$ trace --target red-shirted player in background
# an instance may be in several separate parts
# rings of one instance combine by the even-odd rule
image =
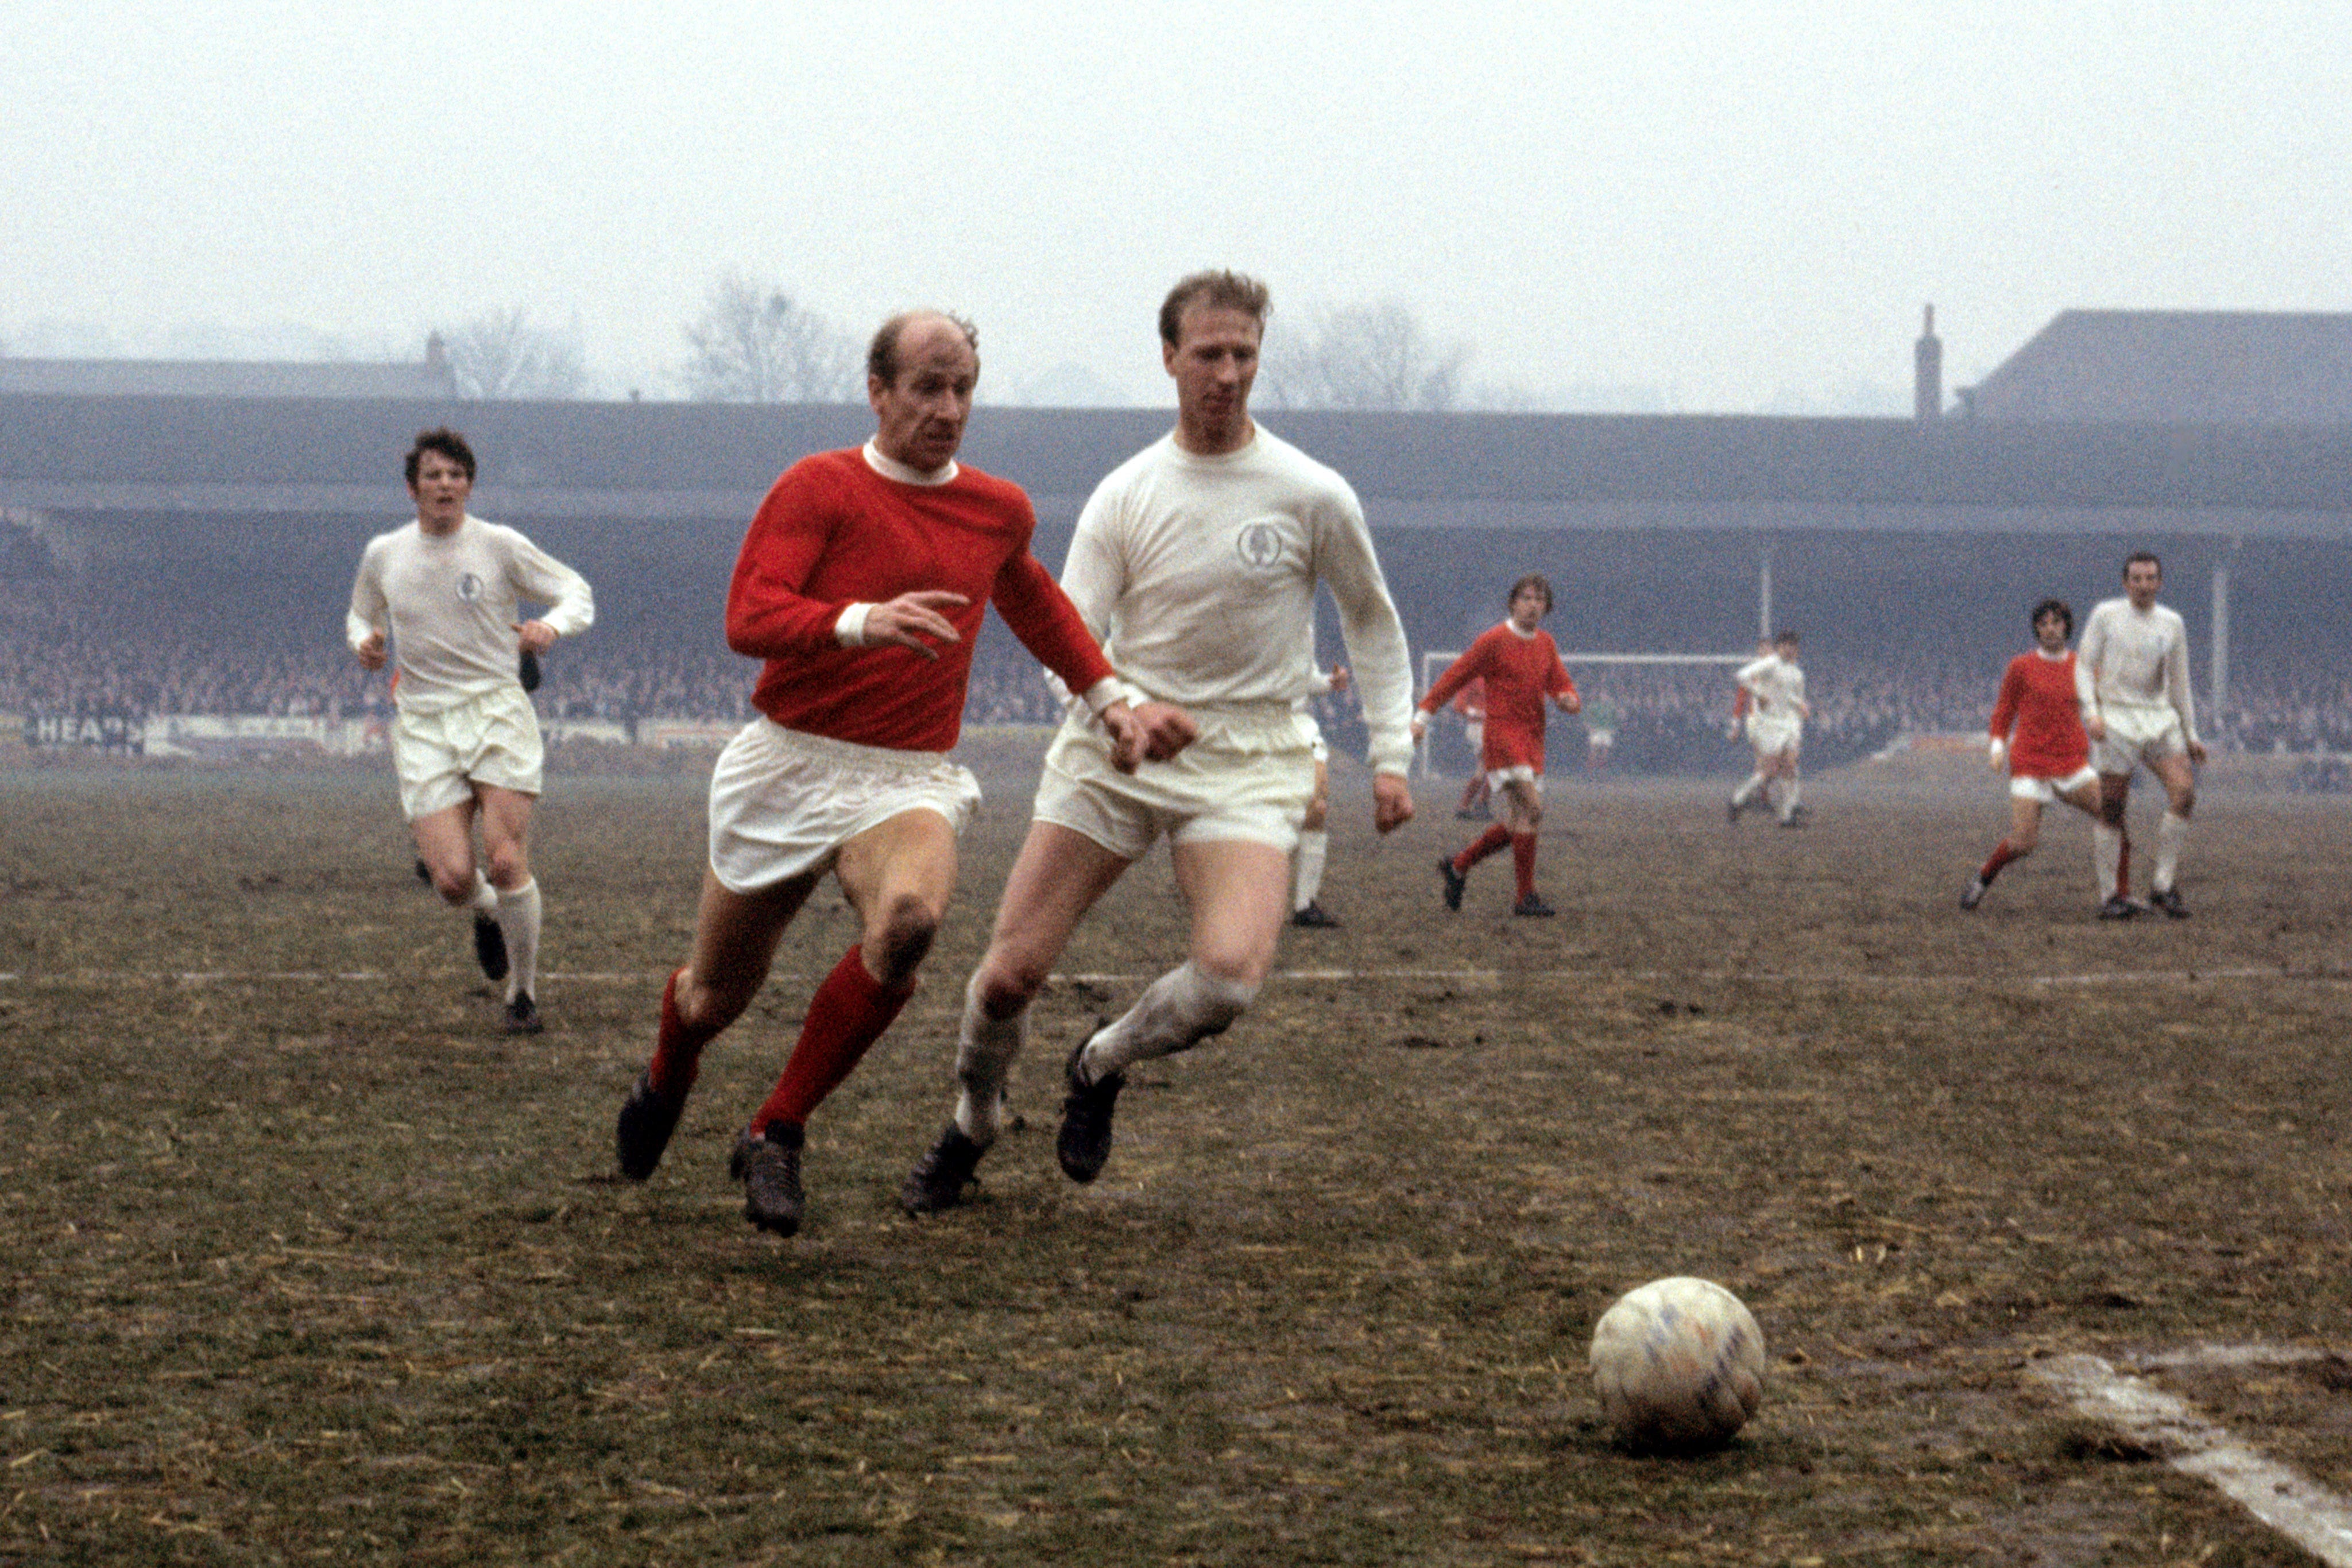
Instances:
[[[1412,721],[1417,741],[1433,714],[1474,678],[1483,677],[1486,687],[1486,715],[1481,765],[1504,802],[1504,818],[1462,852],[1439,862],[1446,907],[1458,912],[1471,867],[1507,845],[1514,851],[1517,895],[1513,913],[1520,916],[1550,916],[1556,912],[1536,892],[1533,875],[1541,811],[1547,696],[1567,714],[1579,712],[1581,704],[1550,635],[1538,623],[1552,610],[1552,592],[1545,577],[1531,573],[1512,585],[1508,620],[1485,632],[1444,673],[1421,700]]]
[[[715,764],[709,798],[709,852],[692,953],[664,993],[655,1053],[617,1119],[616,1147],[622,1175],[641,1181],[652,1175],[678,1122],[703,1048],[740,1015],[762,986],[783,931],[829,870],[859,917],[861,936],[817,988],[780,1081],[735,1145],[730,1171],[745,1186],[746,1218],[762,1228],[791,1236],[803,1217],[800,1166],[805,1121],[898,1014],[943,915],[957,872],[957,835],[980,797],[971,774],[943,756],[958,737],[975,635],[990,602],[1033,653],[1086,700],[1110,734],[1119,767],[1173,755],[1192,736],[1189,717],[1160,703],[1130,712],[1110,667],[1074,607],[1029,549],[1034,513],[1018,487],[955,463],[979,371],[975,334],[969,324],[936,312],[913,312],[886,322],[868,350],[868,391],[878,430],[867,445],[806,457],[778,479],[750,526],[730,585],[725,626],[730,649],[764,661],[752,699],[760,712]]]
[[[2011,779],[2011,828],[1960,895],[1961,908],[1975,909],[2003,866],[2032,852],[2036,846],[2043,806],[2061,800],[2096,820],[2101,801],[2099,777],[2089,762],[2089,746],[2074,677],[2075,654],[2066,647],[2074,625],[2071,609],[2064,601],[2051,598],[2035,605],[2031,617],[2037,648],[2014,658],[2007,667],[1990,720],[1990,761],[1997,771],[2006,764]]]

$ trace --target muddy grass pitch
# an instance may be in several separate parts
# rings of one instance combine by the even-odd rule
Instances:
[[[386,779],[371,773],[28,768],[0,770],[0,1562],[746,1563],[2289,1563],[2317,1560],[2148,1442],[2072,1410],[2034,1368],[2085,1354],[2138,1373],[2331,1496],[2352,1494],[2352,1084],[2342,804],[2209,785],[2184,880],[2191,920],[2092,921],[2084,831],[2067,819],[1969,915],[1956,896],[2006,814],[1982,777],[1815,779],[1810,831],[1726,824],[1713,787],[1555,784],[1539,876],[1559,919],[1512,920],[1507,855],[1478,869],[1461,915],[1443,913],[1433,861],[1468,836],[1442,782],[1409,829],[1376,841],[1360,776],[1343,776],[1327,903],[1344,927],[1287,934],[1279,977],[1223,1040],[1138,1071],[1103,1180],[1076,1188],[1054,1166],[1059,1062],[1076,1036],[1176,956],[1181,926],[1164,860],[1142,865],[1086,925],[1038,1012],[1015,1092],[1028,1125],[992,1153],[971,1207],[914,1223],[892,1197],[948,1111],[953,1016],[1026,813],[1019,769],[996,769],[950,925],[907,1014],[810,1129],[810,1226],[782,1244],[747,1228],[724,1169],[733,1132],[772,1080],[813,984],[852,937],[837,895],[813,900],[753,1012],[715,1048],[665,1167],[641,1188],[613,1176],[612,1117],[645,1055],[662,978],[685,951],[699,862],[700,784],[690,773],[557,779],[538,830],[548,916],[543,1037],[505,1040],[458,921],[416,885]],[[1766,1404],[1737,1443],[1696,1459],[1631,1456],[1603,1428],[1582,1362],[1592,1322],[1625,1288],[1669,1272],[1717,1278],[1751,1305],[1770,1344]]]

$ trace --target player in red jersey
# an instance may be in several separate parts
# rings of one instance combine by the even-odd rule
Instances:
[[[1556,912],[1535,890],[1533,875],[1541,811],[1546,697],[1568,714],[1580,712],[1580,701],[1549,634],[1538,624],[1552,608],[1552,592],[1545,577],[1531,573],[1512,585],[1507,620],[1482,634],[1435,682],[1416,707],[1412,725],[1416,740],[1424,733],[1428,717],[1475,678],[1485,679],[1487,698],[1481,765],[1504,802],[1504,817],[1465,849],[1439,862],[1446,908],[1458,912],[1470,868],[1507,845],[1513,851],[1517,879],[1516,916],[1550,916]]]
[[[817,988],[780,1081],[735,1145],[730,1173],[745,1186],[747,1219],[782,1236],[797,1230],[805,1207],[799,1169],[805,1121],[898,1014],[941,920],[957,872],[957,834],[980,796],[971,774],[943,756],[958,737],[975,634],[990,602],[1033,653],[1085,699],[1107,732],[1118,767],[1172,755],[1191,735],[1186,716],[1160,703],[1132,712],[1094,637],[1028,547],[1035,517],[1017,486],[955,464],[979,370],[974,330],[953,317],[916,311],[886,321],[868,350],[868,392],[878,429],[866,447],[820,454],[794,465],[773,486],[749,528],[730,588],[725,627],[732,650],[764,661],[752,699],[760,714],[729,746],[713,769],[709,857],[692,953],[665,990],[654,1054],[617,1119],[616,1147],[623,1176],[643,1181],[656,1168],[694,1081],[700,1051],[743,1011],[762,985],[783,931],[828,871],[860,919],[860,937]]]
[[[2075,679],[2075,655],[2066,646],[2074,623],[2070,607],[2061,600],[2046,599],[2033,607],[2031,621],[2037,647],[2014,658],[2007,667],[1990,720],[1989,758],[1996,771],[2006,766],[2011,778],[2011,828],[1960,895],[1961,908],[1975,910],[2002,867],[2036,849],[2043,806],[2062,800],[2097,821],[2101,803],[2099,777],[2089,762],[2090,747]]]

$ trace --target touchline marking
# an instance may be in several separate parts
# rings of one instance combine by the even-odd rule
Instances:
[[[2163,1456],[2174,1469],[2210,1482],[2263,1521],[2333,1568],[2352,1568],[2352,1504],[2287,1467],[2256,1454],[2178,1398],[2094,1355],[2078,1354],[2053,1358],[2031,1368],[2035,1376],[2069,1399],[2082,1415],[2111,1424]]]

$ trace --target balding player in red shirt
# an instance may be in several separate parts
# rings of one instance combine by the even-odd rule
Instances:
[[[782,1076],[736,1142],[731,1162],[751,1224],[785,1237],[799,1229],[805,1207],[800,1169],[805,1121],[898,1014],[942,918],[958,869],[957,836],[980,798],[975,779],[944,755],[959,737],[975,634],[991,602],[1028,648],[1085,701],[1108,733],[1120,768],[1173,755],[1192,736],[1181,710],[1149,702],[1134,712],[1084,621],[1029,549],[1034,513],[1017,486],[955,463],[979,372],[976,331],[959,318],[921,310],[886,321],[868,350],[868,393],[878,428],[866,446],[820,454],[798,462],[775,483],[750,526],[730,585],[725,622],[730,648],[764,662],[752,697],[760,715],[728,746],[712,772],[709,858],[691,956],[667,986],[654,1053],[617,1120],[616,1148],[622,1175],[641,1181],[652,1175],[679,1119],[703,1048],[743,1012],[762,984],[784,929],[829,871],[858,916],[861,935],[817,988]]]

